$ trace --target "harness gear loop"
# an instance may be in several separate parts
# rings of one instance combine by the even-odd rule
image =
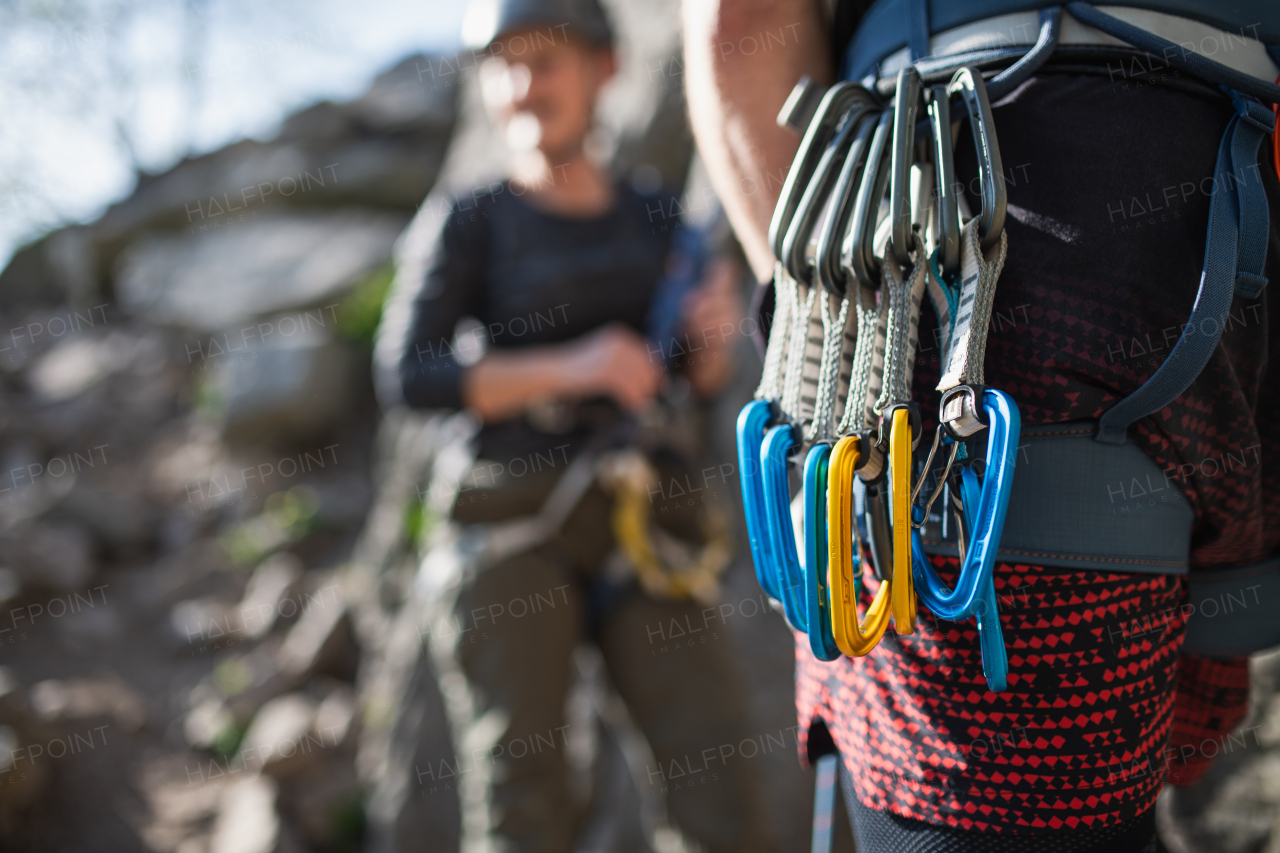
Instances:
[[[1267,107],[1232,92],[1236,112],[1222,137],[1216,161],[1202,274],[1191,316],[1165,361],[1142,386],[1107,410],[1099,419],[1097,441],[1113,444],[1124,444],[1130,423],[1164,409],[1191,386],[1217,349],[1234,295],[1255,296],[1267,282],[1261,274],[1266,255],[1270,213],[1262,187],[1257,155],[1263,136],[1272,129],[1274,117]]]

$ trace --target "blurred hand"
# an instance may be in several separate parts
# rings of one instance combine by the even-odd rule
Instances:
[[[740,328],[744,313],[739,287],[741,271],[737,262],[724,258],[719,258],[709,264],[702,284],[685,297],[682,303],[683,328],[692,348],[702,347],[692,351],[685,367],[691,382],[701,395],[710,396],[718,392],[732,375],[732,347]]]
[[[638,412],[654,398],[662,384],[664,377],[659,353],[652,352],[646,340],[628,327],[618,324],[610,324],[573,342],[564,368],[567,385],[581,395],[601,394],[611,397],[627,411]]]

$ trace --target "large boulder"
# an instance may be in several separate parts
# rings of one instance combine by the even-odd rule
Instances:
[[[121,255],[117,268],[117,292],[123,308],[150,321],[217,333],[233,327],[240,343],[262,342],[253,319],[276,312],[312,308],[318,312],[317,324],[325,319],[324,311],[365,273],[386,261],[405,220],[404,215],[353,209],[337,211],[284,211],[241,214],[247,221],[149,236],[134,243]],[[294,323],[309,325],[305,314]]]

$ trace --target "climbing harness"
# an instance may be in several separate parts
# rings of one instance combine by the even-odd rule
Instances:
[[[1169,404],[1191,384],[1214,352],[1233,296],[1256,297],[1262,289],[1269,216],[1255,165],[1260,144],[1277,119],[1259,100],[1280,103],[1280,87],[1251,73],[1258,57],[1245,50],[1224,65],[1175,47],[1173,42],[1081,2],[1067,4],[1072,26],[1064,25],[1063,6],[1039,10],[1036,42],[930,55],[929,33],[913,33],[898,55],[859,37],[847,55],[846,72],[860,62],[862,84],[841,83],[819,96],[813,85],[797,87],[780,120],[805,129],[771,223],[769,238],[776,255],[775,308],[760,386],[737,422],[743,496],[757,577],[819,659],[867,654],[893,622],[898,634],[911,633],[918,601],[944,620],[976,620],[987,684],[994,691],[1006,689],[1007,665],[993,577],[997,559],[1052,558],[1035,538],[1053,538],[1055,521],[1028,521],[1021,505],[1041,505],[1013,477],[1022,428],[1015,400],[984,385],[983,362],[996,285],[1007,253],[1005,184],[989,99],[1009,94],[1052,58],[1061,45],[1083,45],[1095,29],[1223,88],[1237,110],[1219,148],[1202,280],[1190,322],[1163,365],[1145,385],[1107,411],[1094,427],[1073,431],[1072,445],[1125,446],[1127,426]],[[923,467],[912,458],[923,437],[911,386],[921,299],[926,291],[938,317],[942,367],[937,430]],[[967,119],[977,154],[981,210],[962,219],[952,144],[957,125]],[[941,582],[929,555],[952,554],[961,564],[953,587]],[[858,615],[864,559],[880,582],[863,616]],[[897,24],[877,3],[863,25],[884,28]],[[801,495],[793,509],[790,465],[801,460]],[[1174,518],[1153,515],[1152,529],[1168,530]],[[958,34],[933,37],[943,47],[964,43]],[[1003,13],[1007,0],[981,0],[980,4]],[[808,124],[796,116],[818,101]],[[1126,17],[1144,21],[1152,16],[1128,9]],[[1260,570],[1280,575],[1280,560]],[[1011,538],[1029,548],[1005,549]],[[1080,556],[1105,566],[1107,557]]]
[[[821,97],[787,178],[768,233],[776,256],[776,305],[760,388],[739,418],[739,451],[748,528],[759,585],[775,599],[820,660],[870,652],[892,621],[898,634],[911,634],[918,601],[945,620],[977,620],[988,687],[1005,690],[1007,672],[993,574],[1010,503],[1021,424],[1013,398],[983,385],[983,361],[997,280],[1007,252],[1005,186],[989,97],[1005,95],[1044,65],[1064,37],[1061,8],[1040,9],[1038,40],[1030,49],[1001,54],[1006,66],[994,74],[943,56],[901,66],[892,87],[841,83]],[[1280,87],[1193,55],[1180,66],[1228,89],[1236,110],[1219,152],[1202,283],[1191,323],[1154,378],[1103,415],[1093,436],[1101,443],[1123,444],[1128,425],[1173,401],[1201,371],[1217,345],[1217,334],[1197,334],[1197,323],[1220,330],[1232,297],[1261,293],[1268,218],[1260,181],[1247,173],[1276,118],[1257,98],[1280,101]],[[937,432],[923,469],[912,462],[923,432],[910,394],[920,299],[926,291],[938,316],[943,367]],[[982,208],[962,223],[952,148],[957,105],[974,138]],[[1170,44],[1085,4],[1065,6],[1080,21],[1154,54]],[[798,456],[803,458],[799,512],[805,523],[797,548],[789,466]],[[928,554],[950,552],[961,559],[954,589],[941,582]],[[881,582],[864,616],[859,618],[860,574],[865,557]],[[927,527],[940,497],[943,516],[956,515],[945,544]],[[788,99],[788,109],[816,100],[811,86]],[[931,467],[941,452],[941,475]]]
[[[1259,147],[1269,132],[1280,171],[1280,123],[1266,104],[1280,104],[1280,18],[1270,3],[1251,0],[1210,13],[1170,0],[1098,9],[1083,1],[1029,11],[1016,0],[878,0],[864,13],[842,60],[842,80],[857,80],[878,102],[864,111],[838,175],[805,195],[821,214],[812,245],[777,243],[776,307],[760,390],[742,414],[753,419],[748,436],[789,423],[787,453],[804,452],[805,571],[809,644],[817,658],[830,659],[823,618],[829,619],[831,643],[844,655],[866,655],[881,640],[892,618],[897,633],[910,633],[916,599],[938,617],[953,621],[976,620],[986,686],[995,693],[1008,688],[1008,666],[994,581],[994,563],[1003,560],[1083,570],[1188,573],[1193,512],[1182,495],[1133,515],[1119,515],[1108,499],[1110,483],[1145,482],[1178,491],[1146,453],[1126,439],[1129,425],[1170,405],[1199,375],[1217,348],[1233,298],[1256,299],[1267,283],[1263,273],[1270,227],[1268,204],[1257,169]],[[1228,96],[1236,110],[1222,138],[1215,169],[1202,276],[1192,314],[1170,354],[1146,383],[1091,422],[1023,427],[1015,400],[984,383],[983,364],[995,290],[1007,253],[1005,184],[990,103],[1012,93],[1050,61],[1067,73],[1110,70],[1116,57],[1177,68],[1175,87],[1206,95],[1213,86]],[[1188,621],[1184,650],[1207,655],[1246,654],[1280,644],[1280,627],[1263,606],[1229,608],[1235,594],[1280,595],[1279,557],[1238,570],[1190,573],[1191,608],[1207,617]],[[913,464],[912,452],[923,438],[910,387],[920,298],[926,290],[938,319],[942,362],[938,426],[923,464]],[[967,118],[978,158],[981,209],[970,217],[958,198],[952,139]],[[835,382],[801,383],[796,358],[827,364],[814,350],[819,337],[822,355],[839,350]],[[795,420],[796,389],[815,388],[812,410],[837,422]],[[942,554],[960,561],[953,585],[944,583],[929,559]],[[802,147],[788,177],[812,175],[819,153]],[[773,217],[790,222],[802,193],[792,186]],[[880,583],[860,619],[864,564]],[[1213,45],[1233,44],[1210,59],[1195,51],[1197,27]],[[786,506],[785,477],[774,477],[776,509]],[[1223,20],[1246,25],[1251,38],[1218,28]],[[798,88],[788,104],[812,103],[818,95]],[[816,558],[825,521],[827,560]],[[811,274],[801,263],[815,257]],[[1035,33],[1034,45],[1018,33]]]

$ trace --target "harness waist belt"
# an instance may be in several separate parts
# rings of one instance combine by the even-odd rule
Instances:
[[[1254,39],[1251,34],[1257,27],[1239,32],[1225,31],[1197,21],[1149,10],[1102,6],[1109,14],[1180,45],[1190,53],[1197,53],[1236,70],[1269,83],[1274,81],[1280,69],[1268,54],[1264,44]],[[935,34],[930,39],[930,58],[937,58],[980,51],[1030,47],[1040,28],[1038,12],[1018,12],[977,21]],[[1063,17],[1058,45],[1097,45],[1129,48],[1125,42],[1084,24],[1069,15]],[[904,47],[886,56],[879,64],[878,77],[890,78],[912,62],[909,48]],[[1131,74],[1135,70],[1126,65],[1115,69],[1119,75]],[[1151,67],[1137,70],[1160,71],[1155,62]]]
[[[1015,466],[1015,474],[998,556],[1000,560],[1069,568],[1168,574],[1187,574],[1194,512],[1177,484],[1177,470],[1166,473],[1136,444],[1106,445],[1093,441],[1096,428],[1093,422],[1023,428]],[[957,556],[954,523],[944,523],[940,501],[923,530],[926,552]]]
[[[1189,615],[1184,652],[1213,657],[1244,655],[1280,645],[1280,557],[1241,568],[1188,572],[1194,511],[1179,487],[1179,468],[1162,469],[1133,442],[1115,446],[1094,441],[1095,421],[1023,428],[1009,505],[997,560],[1081,570],[1189,575],[1190,601],[1184,606]],[[926,553],[957,557],[954,522],[943,522],[940,501],[923,530]],[[1248,464],[1250,460],[1227,458],[1222,464]],[[1133,629],[1159,631],[1159,624]]]
[[[1039,28],[1036,9],[1052,4],[1010,0],[951,0],[879,0],[864,16],[842,59],[842,78],[858,80],[872,74],[882,77],[891,76],[897,68],[926,56],[951,55],[975,50],[1031,45]],[[1101,8],[1112,15],[1251,76],[1274,82],[1276,67],[1265,47],[1280,43],[1280,15],[1272,0],[1262,0],[1213,6],[1191,0],[1145,0],[1141,3],[1111,3]],[[1121,41],[1076,21],[1064,20],[1060,44],[1125,45]],[[907,14],[914,6],[929,6],[912,17]]]

